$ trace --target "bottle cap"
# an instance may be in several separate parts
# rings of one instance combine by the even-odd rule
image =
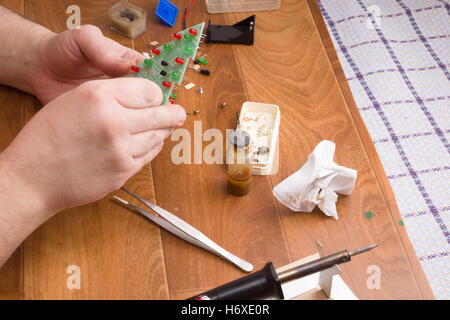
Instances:
[[[237,148],[240,149],[247,147],[250,143],[250,136],[246,131],[240,130],[235,130],[229,136],[229,142]]]

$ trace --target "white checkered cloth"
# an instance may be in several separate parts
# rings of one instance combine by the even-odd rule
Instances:
[[[318,0],[320,8],[361,115],[369,131],[395,194],[405,226],[437,299],[450,299],[450,104],[450,0]]]

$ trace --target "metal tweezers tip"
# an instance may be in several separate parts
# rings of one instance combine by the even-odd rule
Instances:
[[[128,205],[129,203],[123,199],[117,196],[113,196],[114,199],[125,205]]]

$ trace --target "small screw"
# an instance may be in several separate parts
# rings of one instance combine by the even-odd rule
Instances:
[[[199,87],[198,93],[199,92],[201,94],[205,93],[204,92],[202,87]]]
[[[220,104],[220,108],[222,108],[222,109],[226,107],[228,105],[226,104],[228,103],[224,102]]]

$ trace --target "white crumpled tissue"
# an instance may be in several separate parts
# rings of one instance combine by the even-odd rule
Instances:
[[[276,198],[287,207],[296,212],[311,212],[317,205],[326,215],[338,220],[338,216],[336,208],[336,202],[338,198],[337,193],[347,195],[351,194],[357,178],[357,171],[352,169],[337,165],[333,160],[335,151],[335,143],[325,140],[318,144],[302,168],[293,174],[274,188],[273,192]]]

